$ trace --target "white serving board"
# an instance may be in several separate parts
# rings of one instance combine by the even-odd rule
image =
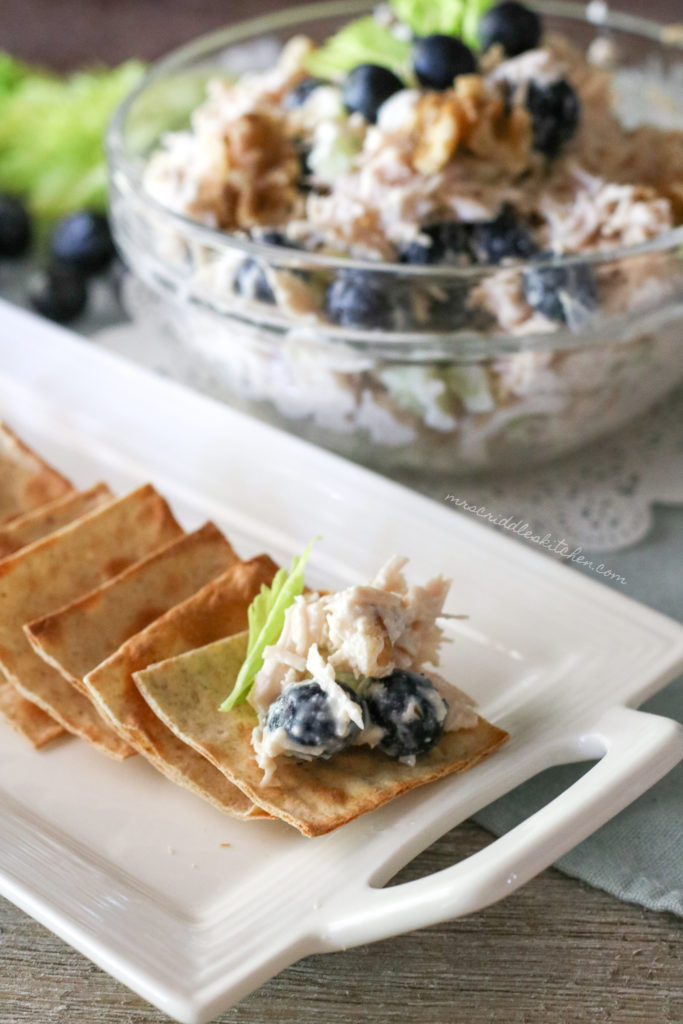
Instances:
[[[208,1021],[300,956],[370,941],[479,909],[505,896],[547,866],[665,774],[683,755],[683,729],[668,720],[631,710],[677,674],[683,665],[683,627],[457,512],[128,363],[6,304],[0,304],[0,416],[80,486],[104,479],[120,492],[150,480],[168,497],[186,528],[212,517],[246,558],[265,549],[282,561],[299,552],[313,535],[322,534],[309,565],[312,585],[336,586],[364,580],[393,552],[409,555],[415,580],[440,572],[454,579],[447,610],[470,615],[465,622],[449,622],[442,673],[475,696],[484,715],[512,733],[507,747],[469,772],[417,790],[327,836],[306,840],[280,822],[233,822],[189,793],[168,783],[139,757],[117,765],[71,738],[36,754],[0,723],[0,892],[166,1013],[187,1024]],[[411,858],[463,819],[551,764],[601,757],[575,785],[526,822],[464,862],[428,878],[387,889],[380,888]]]

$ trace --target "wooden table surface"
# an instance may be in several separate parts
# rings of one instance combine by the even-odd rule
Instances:
[[[680,921],[621,902],[550,869],[504,902],[472,917],[342,953],[309,958],[290,968],[220,1018],[224,1024],[350,1024],[363,1021],[385,1024],[407,1020],[420,1024],[679,1024],[683,1021],[683,982]],[[62,69],[97,60],[117,61],[133,55],[150,59],[197,34],[244,15],[284,5],[270,0],[250,0],[249,5],[227,0],[2,0],[0,7],[0,48]],[[6,901],[0,900],[0,1024],[161,1024],[167,1019]],[[396,880],[406,880],[443,868],[488,844],[491,836],[469,822],[450,833],[403,870]],[[683,17],[682,0],[651,0],[647,13],[664,21]],[[620,5],[642,10],[642,4],[633,0]]]

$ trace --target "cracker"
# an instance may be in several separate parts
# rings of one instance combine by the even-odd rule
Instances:
[[[223,811],[241,817],[264,816],[264,812],[254,809],[253,803],[207,760],[178,738],[152,713],[135,686],[132,673],[154,662],[180,654],[244,629],[247,624],[247,608],[262,586],[270,584],[278,567],[266,555],[247,562],[239,563],[125,643],[118,651],[85,677],[85,684],[96,705],[122,738],[147,758],[156,768],[173,781],[190,789]]]
[[[6,679],[0,683],[2,712],[13,726],[37,746],[45,742],[45,722],[41,719],[35,729],[28,719],[24,699],[33,702],[63,727],[117,758],[125,758],[133,752],[104,722],[90,701],[77,692],[55,669],[45,663],[32,649],[23,631],[24,624],[66,605],[183,533],[167,504],[149,484],[84,517],[0,562],[0,667]]]
[[[238,557],[227,540],[214,524],[208,523],[197,531],[180,537],[69,605],[50,615],[23,627],[33,650],[90,700],[90,696],[83,681],[84,677],[118,649],[122,644],[169,610],[186,599],[238,561]]]
[[[0,529],[0,560],[69,524],[81,517],[114,500],[114,496],[106,484],[100,483],[88,490],[70,492],[21,516],[12,519]]]
[[[263,773],[256,760],[250,737],[257,720],[254,710],[246,703],[225,714],[217,709],[232,689],[246,652],[248,636],[245,632],[134,673],[138,689],[156,715],[180,738],[209,760],[262,809],[294,826],[305,836],[318,836],[328,832],[414,788],[473,766],[503,744],[509,735],[480,717],[475,728],[444,733],[438,743],[411,767],[366,746],[350,747],[330,758],[298,763],[293,759],[280,756],[272,784],[261,785]]]
[[[18,438],[5,423],[0,422],[0,524],[13,519],[73,491],[73,485],[63,476],[44,461]]]

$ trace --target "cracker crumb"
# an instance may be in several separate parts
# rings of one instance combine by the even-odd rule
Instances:
[[[222,848],[227,848],[231,847],[231,843],[227,842],[229,843],[221,843],[220,846]]]

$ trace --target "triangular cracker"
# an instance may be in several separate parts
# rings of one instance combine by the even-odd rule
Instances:
[[[291,824],[306,836],[320,836],[416,787],[473,766],[504,743],[508,734],[480,718],[475,728],[444,733],[438,743],[413,766],[402,764],[367,746],[350,747],[327,760],[321,759],[300,763],[291,758],[279,757],[273,784],[261,785],[263,772],[256,761],[250,737],[257,720],[254,710],[246,703],[225,714],[217,710],[231,690],[245,656],[248,633],[242,633],[137,672],[133,675],[142,695],[153,710],[177,736],[207,758],[254,801],[271,814]]]
[[[278,567],[266,555],[244,563],[239,563],[125,643],[119,650],[85,678],[87,689],[100,710],[120,735],[171,780],[192,790],[224,811],[242,817],[264,814],[254,811],[252,802],[205,759],[176,737],[150,710],[136,689],[131,673],[152,663],[184,652],[244,629],[247,623],[247,608],[263,584],[270,584]]]
[[[0,560],[41,539],[114,500],[114,496],[106,484],[99,483],[88,490],[71,492],[23,515],[12,519],[0,529]]]
[[[23,630],[23,625],[69,603],[183,533],[166,502],[151,486],[147,485],[37,542],[0,562],[0,666],[7,681],[0,683],[2,712],[33,743],[45,742],[41,732],[34,733],[27,723],[22,698],[32,701],[68,730],[82,737],[118,759],[133,753],[104,722],[89,700],[80,694],[32,650]],[[15,687],[17,700],[13,702],[11,689]]]
[[[68,480],[45,462],[16,436],[5,423],[0,422],[0,524],[10,520],[64,495],[74,489]]]
[[[123,643],[166,612],[186,599],[238,561],[238,557],[227,540],[214,524],[208,523],[195,532],[178,538],[71,604],[50,615],[24,626],[24,630],[35,652],[56,669],[90,700],[83,678],[118,649]]]

